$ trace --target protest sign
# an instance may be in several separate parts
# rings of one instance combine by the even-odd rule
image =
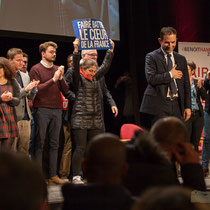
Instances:
[[[97,19],[79,19],[81,20],[76,20],[72,21],[75,35],[80,41],[80,43],[79,50],[94,49],[100,50],[111,49],[112,47],[110,43],[109,37],[105,29],[101,20]]]

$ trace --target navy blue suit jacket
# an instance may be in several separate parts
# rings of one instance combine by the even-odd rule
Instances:
[[[161,48],[147,54],[145,61],[145,72],[148,85],[144,93],[144,96],[141,104],[140,111],[141,112],[153,115],[158,115],[161,110],[161,108],[164,103],[166,99],[168,87],[169,84],[172,79],[170,75],[167,67],[166,60],[162,51]],[[176,66],[177,65],[176,69],[182,71],[183,75],[181,79],[176,79],[178,90],[180,109],[183,116],[184,109],[191,108],[191,97],[189,77],[188,73],[187,64],[185,57],[173,51]]]

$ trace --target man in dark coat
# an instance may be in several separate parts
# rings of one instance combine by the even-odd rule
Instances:
[[[191,117],[191,111],[190,86],[188,73],[187,64],[185,57],[173,51],[176,46],[177,38],[177,33],[175,29],[171,27],[163,27],[160,32],[160,37],[158,40],[161,46],[160,48],[154,51],[147,54],[145,61],[145,72],[148,85],[145,91],[143,99],[140,108],[140,112],[144,114],[145,119],[142,119],[142,124],[145,124],[145,122],[150,122],[144,126],[150,128],[154,122],[161,118],[165,116],[175,116],[186,121]]]

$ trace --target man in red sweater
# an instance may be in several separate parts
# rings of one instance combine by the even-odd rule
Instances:
[[[62,119],[61,100],[60,91],[64,94],[66,94],[69,88],[68,85],[63,77],[64,71],[64,67],[62,66],[59,67],[53,64],[56,58],[56,54],[57,44],[51,41],[43,43],[39,46],[39,50],[42,58],[40,62],[31,68],[30,73],[31,80],[35,79],[40,81],[40,84],[36,87],[38,88],[38,92],[34,101],[34,109],[35,131],[35,158],[42,168],[42,159],[44,143],[47,136],[48,137],[49,145],[49,181],[58,184],[62,184],[66,182],[62,180],[57,176],[57,159],[59,143],[59,136],[61,125]]]

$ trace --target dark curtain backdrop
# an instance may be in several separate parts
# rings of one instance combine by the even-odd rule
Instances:
[[[138,111],[147,84],[144,69],[145,55],[149,52],[154,50],[160,47],[158,42],[159,32],[163,26],[172,26],[177,29],[177,33],[178,41],[193,42],[210,42],[210,12],[209,14],[210,6],[210,2],[207,0],[175,0],[171,1],[161,0],[131,0],[133,1],[120,2],[121,6],[120,8],[121,26],[121,41],[122,39],[121,53],[123,52],[124,60],[127,56],[128,63],[127,61],[128,67],[134,76],[136,87],[136,95],[138,99],[134,105],[136,112],[137,119],[140,119],[140,126],[141,124],[141,116],[138,116],[139,112]]]
[[[114,85],[118,77],[127,71],[129,71],[133,79],[134,94],[135,100],[132,104],[135,114],[136,123],[139,124],[141,117],[138,110],[147,84],[144,71],[144,61],[146,53],[159,48],[158,39],[161,27],[166,26],[172,26],[176,28],[178,33],[178,41],[201,42],[210,42],[210,0],[175,0],[171,1],[167,0],[119,0],[120,18],[120,41],[116,42],[115,56],[110,71],[106,76],[107,85],[116,101],[118,106],[121,106],[123,102],[123,98],[120,99],[116,97]],[[13,33],[0,31],[0,56],[5,56],[8,49],[12,47],[18,47],[23,49],[23,51],[29,54],[29,69],[33,65],[40,61],[40,56],[38,50],[39,43],[50,40],[55,41],[58,45],[56,65],[66,64],[66,58],[68,54],[72,53],[73,49],[72,43],[74,38],[30,34],[26,33]],[[105,119],[107,131],[113,132],[119,134],[120,123],[118,119],[114,119],[109,108],[105,106]],[[101,62],[105,52],[99,52],[99,63]]]

